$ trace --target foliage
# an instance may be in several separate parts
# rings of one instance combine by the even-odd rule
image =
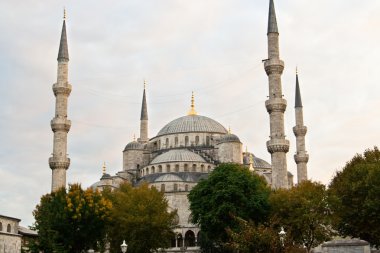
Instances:
[[[124,239],[128,245],[128,252],[140,253],[153,252],[160,248],[164,248],[170,246],[170,240],[175,237],[172,230],[175,226],[174,221],[177,212],[168,212],[168,203],[163,194],[153,187],[150,189],[146,183],[138,187],[133,187],[129,184],[122,184],[119,189],[107,193],[109,198],[113,204],[113,208],[111,214],[111,221],[108,230],[111,246],[111,250],[115,252],[119,252],[121,243]]]
[[[270,190],[263,178],[251,173],[247,168],[237,164],[221,164],[215,168],[208,178],[199,182],[191,191],[188,196],[193,217],[192,222],[200,225],[202,232],[200,243],[203,250],[211,250],[215,252],[225,252],[229,250],[224,245],[228,240],[227,228],[231,231],[236,231],[239,227],[239,223],[232,217],[239,217],[246,220],[251,220],[258,223],[266,220],[269,210],[269,205],[268,201]]]
[[[274,192],[273,193],[270,198],[270,202],[272,210],[272,219],[277,222],[277,227],[283,226],[287,234],[287,239],[299,246],[305,246],[308,252],[313,248],[325,241],[331,239],[334,233],[331,227],[331,221],[329,207],[327,199],[327,192],[324,185],[315,182],[305,181],[290,189],[280,189]]]
[[[336,173],[329,187],[330,202],[333,215],[334,226],[341,235],[360,238],[367,241],[376,247],[380,247],[380,155],[380,150],[375,146],[373,150],[366,150],[363,155],[357,154],[346,164],[342,171]]]
[[[91,248],[97,248],[98,244],[105,236],[105,224],[108,218],[111,207],[111,202],[102,197],[100,193],[91,189],[83,190],[79,184],[69,185],[68,192],[63,188],[49,194],[42,196],[40,203],[33,212],[35,219],[34,229],[37,229],[39,235],[38,244],[39,249],[45,252],[67,252],[74,253]]]

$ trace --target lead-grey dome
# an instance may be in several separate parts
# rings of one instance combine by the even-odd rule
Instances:
[[[150,164],[156,164],[170,162],[207,162],[201,156],[197,154],[186,149],[174,149],[176,150],[171,150],[155,157]]]
[[[176,119],[172,121],[166,125],[161,129],[157,135],[158,136],[166,135],[171,134],[177,133],[196,132],[218,133],[222,134],[226,134],[227,130],[218,122],[210,118],[204,116],[196,115],[188,115]]]
[[[240,143],[242,142],[240,140],[239,137],[234,134],[229,133],[225,135],[220,138],[219,143],[235,142]]]
[[[142,150],[144,149],[144,145],[136,141],[131,141],[133,142],[128,143],[125,148],[124,151],[129,150]]]

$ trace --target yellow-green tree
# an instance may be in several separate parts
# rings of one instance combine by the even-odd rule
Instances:
[[[102,196],[100,192],[91,189],[83,190],[79,184],[69,185],[67,192],[64,187],[55,192],[42,196],[40,203],[36,207],[33,213],[35,220],[34,228],[37,230],[39,235],[38,248],[46,252],[57,252],[62,253],[67,252],[74,253],[93,248],[95,249],[100,247],[103,241],[106,236],[105,232],[106,222],[108,221],[112,205],[110,201]]]
[[[168,203],[163,194],[153,187],[151,189],[146,183],[138,187],[133,187],[129,184],[122,184],[119,189],[107,193],[108,197],[112,202],[113,206],[111,214],[111,219],[108,231],[108,237],[111,243],[111,250],[115,252],[120,251],[120,245],[124,239],[128,245],[128,251],[136,253],[141,253],[154,252],[161,248],[165,248],[170,245],[170,241],[174,236],[172,229],[176,226],[175,222],[176,211],[168,212]]]

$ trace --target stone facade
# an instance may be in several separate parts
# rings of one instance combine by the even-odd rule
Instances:
[[[16,218],[9,217],[0,215],[0,253],[20,253],[21,251],[21,240],[22,236],[18,234],[18,228],[20,220]]]
[[[322,249],[321,253],[371,253],[371,251],[369,243],[365,241],[357,239],[346,239],[342,240],[335,240],[327,242],[322,244],[321,249]]]

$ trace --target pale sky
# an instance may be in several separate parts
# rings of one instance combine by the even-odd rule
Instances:
[[[68,11],[67,28],[70,61],[69,66],[69,79],[73,87],[69,102],[68,118],[73,122],[68,138],[68,149],[71,165],[67,173],[68,183],[80,182],[85,188],[100,179],[102,163],[106,161],[108,173],[113,174],[122,169],[122,149],[138,134],[143,82],[146,78],[150,134],[151,138],[168,122],[186,114],[190,105],[191,90],[196,94],[196,109],[200,115],[211,117],[232,130],[255,156],[271,161],[265,145],[269,135],[269,119],[264,103],[268,94],[268,82],[261,60],[267,58],[266,30],[269,0],[144,0],[82,1],[2,0],[0,4],[0,150],[0,214],[20,218],[24,227],[33,223],[32,213],[42,194],[49,193],[51,186],[51,171],[47,161],[52,151],[53,135],[49,124],[54,115],[55,98],[51,88],[56,79],[57,58],[64,5]],[[343,167],[354,155],[379,144],[380,69],[380,0],[320,0],[316,1],[294,0],[275,0],[280,37],[280,54],[286,65],[282,80],[284,96],[289,103],[285,116],[286,134],[292,145],[287,156],[289,170],[296,176],[296,167],[293,157],[295,152],[294,121],[295,69],[298,65],[302,98],[304,107],[304,122],[307,127],[306,146],[310,156],[308,171],[310,179],[328,184],[335,172]]]

